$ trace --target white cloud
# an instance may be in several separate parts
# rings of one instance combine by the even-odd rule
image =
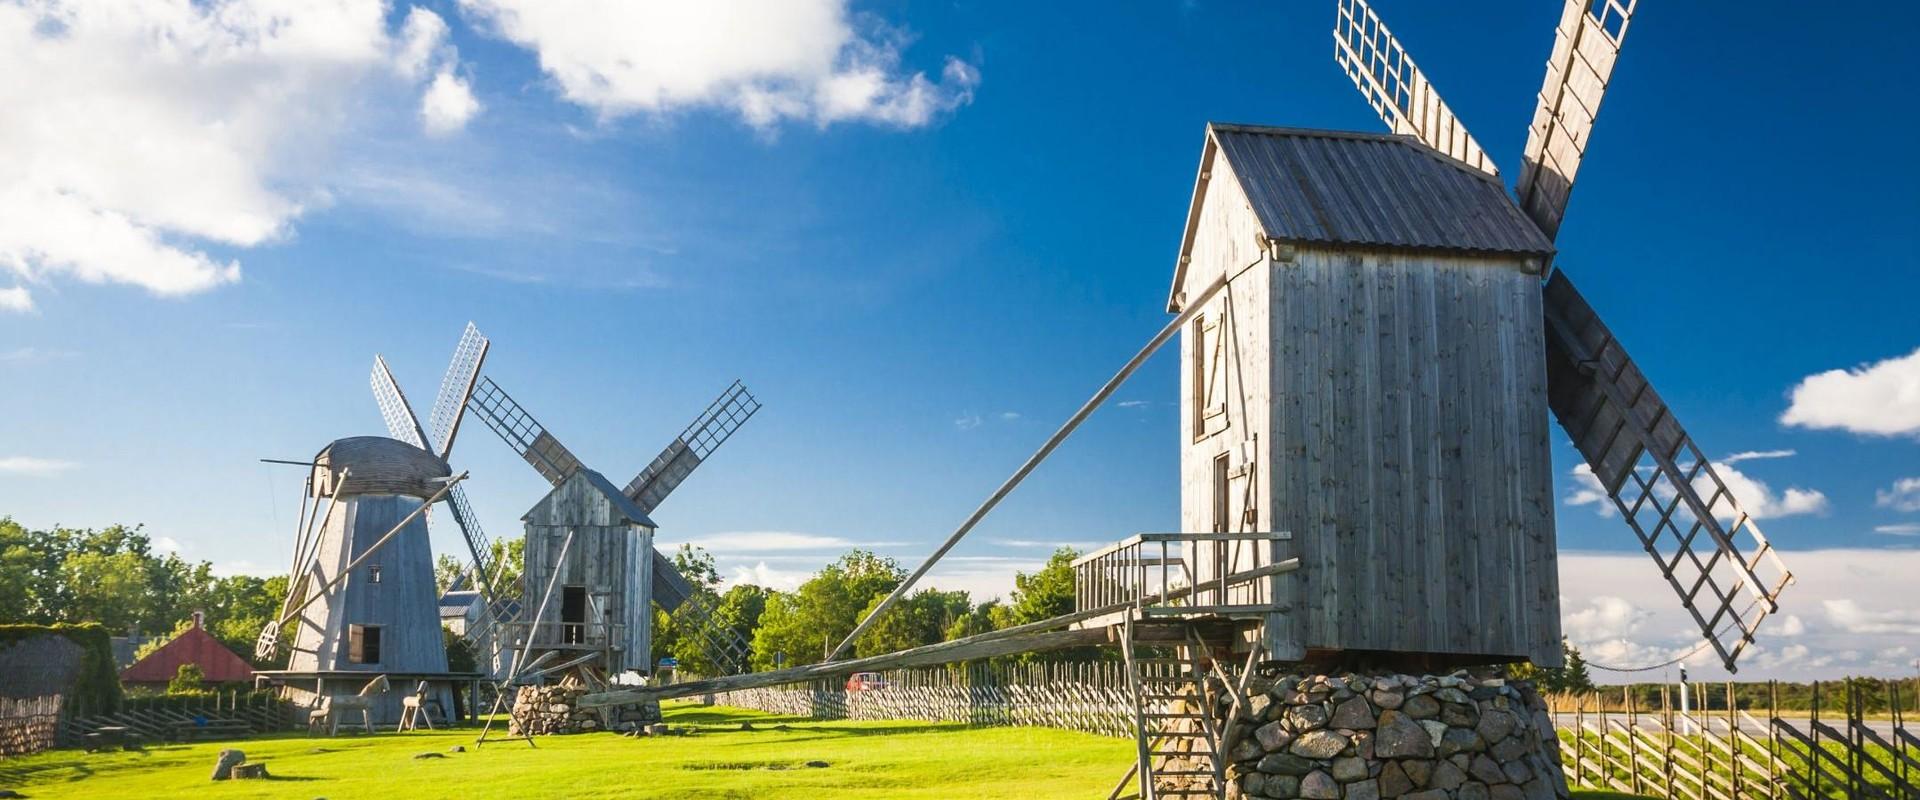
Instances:
[[[77,463],[60,460],[22,456],[0,456],[0,474],[9,474],[36,477],[51,477],[78,467]]]
[[[29,312],[35,309],[31,294],[28,289],[23,286],[0,289],[0,311],[21,312]]]
[[[1744,451],[1730,455],[1721,460],[1721,464],[1731,464],[1747,460],[1754,460],[1784,458],[1791,457],[1797,454],[1796,450],[1788,449],[1775,449],[1777,450],[1754,451]]]
[[[790,0],[768,3],[721,0],[698,3],[601,1],[552,4],[544,0],[461,0],[462,9],[504,38],[533,51],[566,100],[591,109],[604,118],[704,107],[729,109],[755,127],[766,128],[786,120],[804,120],[823,126],[842,121],[865,121],[902,128],[921,126],[970,101],[980,75],[971,64],[949,57],[937,82],[920,72],[906,73],[900,63],[906,36],[881,24],[860,20],[870,30],[858,32],[845,0]]]
[[[1790,406],[1779,419],[1783,424],[1814,429],[1838,429],[1856,433],[1887,436],[1920,434],[1920,348],[1913,353],[1845,370],[1831,370],[1806,377],[1790,391]]]
[[[1004,421],[1012,421],[1020,419],[1022,415],[1018,412],[1010,411],[1004,411],[999,413],[999,418]]]
[[[1901,523],[1876,526],[1873,530],[1878,534],[1900,536],[1920,536],[1920,523]]]
[[[728,586],[750,584],[783,591],[792,591],[811,576],[812,572],[800,570],[784,570],[771,568],[764,560],[750,566],[734,566],[733,578],[727,582]]]
[[[1830,621],[1841,629],[1853,634],[1894,634],[1920,637],[1920,610],[1907,608],[1876,611],[1863,608],[1853,599],[1842,598],[1823,601],[1823,606]]]
[[[1150,406],[1153,401],[1139,400],[1127,400],[1117,403],[1118,407],[1125,408],[1140,408]]]
[[[1761,622],[1754,644],[1740,657],[1738,679],[1829,679],[1851,674],[1884,674],[1899,663],[1886,664],[1885,652],[1912,644],[1912,630],[1920,630],[1920,611],[1910,607],[1912,576],[1920,573],[1920,550],[1889,549],[1782,550],[1779,555],[1797,579],[1780,594],[1780,612]],[[1665,662],[1702,644],[1699,628],[1647,554],[1636,552],[1561,551],[1560,562],[1563,626],[1570,640],[1592,662],[1609,666],[1634,667]],[[1716,654],[1709,646],[1686,659],[1691,673],[1705,681],[1726,677]],[[1630,676],[1595,670],[1599,682],[1621,682]]]
[[[240,280],[240,263],[209,248],[250,248],[284,238],[293,220],[324,198],[323,171],[313,165],[347,124],[375,73],[407,75],[420,52],[446,57],[444,21],[418,8],[406,17],[409,36],[397,38],[388,31],[383,0],[160,2],[95,3],[48,0],[29,4],[0,4],[0,77],[0,134],[0,242],[0,266],[33,283],[62,276],[86,282],[127,284],[164,297],[191,294]]]
[[[1810,514],[1822,514],[1829,510],[1829,500],[1821,491],[1791,486],[1777,495],[1766,482],[1747,475],[1726,461],[1713,464],[1714,471],[1747,513],[1757,519],[1765,519]],[[1710,493],[1703,476],[1696,481],[1703,496]]]
[[[481,108],[480,103],[475,99],[467,82],[450,71],[441,71],[436,75],[423,96],[420,111],[425,132],[434,135],[444,135],[461,129]]]
[[[1587,464],[1583,463],[1574,467],[1570,472],[1575,483],[1574,487],[1562,501],[1569,506],[1580,506],[1593,505],[1596,513],[1603,517],[1613,517],[1617,511],[1611,501],[1604,485]]]
[[[960,430],[971,430],[979,427],[983,422],[982,417],[978,414],[968,413],[955,418],[953,425]]]
[[[48,350],[31,346],[26,346],[0,352],[0,364],[31,364],[75,357],[78,353],[67,350]]]
[[[1920,477],[1897,479],[1888,489],[1876,490],[1876,505],[1904,512],[1920,511]]]

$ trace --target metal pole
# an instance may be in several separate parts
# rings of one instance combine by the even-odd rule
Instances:
[[[1223,274],[1187,302],[1186,308],[1162,329],[1073,415],[1019,468],[993,493],[904,581],[863,619],[843,641],[829,652],[827,660],[832,661],[844,654],[857,639],[906,593],[989,512],[1034,469],[1153,354],[1162,346],[1215,295],[1227,286],[1236,272]],[[1248,268],[1265,260],[1265,253]]]

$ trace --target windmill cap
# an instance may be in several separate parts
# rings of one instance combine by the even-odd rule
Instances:
[[[439,490],[451,472],[446,462],[421,448],[387,437],[361,436],[339,439],[327,445],[314,458],[313,492],[315,496],[375,494],[396,494],[427,498]]]

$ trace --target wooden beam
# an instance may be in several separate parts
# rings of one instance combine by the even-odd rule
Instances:
[[[580,707],[593,708],[804,682],[816,679],[837,677],[859,672],[930,666],[1015,654],[1073,647],[1106,644],[1110,636],[1105,629],[1038,632],[981,641],[976,637],[930,645],[873,657],[822,663],[774,671],[724,677],[656,687],[618,690],[582,695],[577,702]]]
[[[877,606],[860,621],[856,627],[829,655],[829,660],[839,657],[897,601],[907,593],[924,574],[972,530],[974,526],[1043,461],[1095,410],[1100,406],[1152,355],[1169,340],[1216,294],[1225,288],[1236,273],[1223,273],[1190,301],[1186,309],[1164,327],[1114,375],[952,533],[941,545]]]

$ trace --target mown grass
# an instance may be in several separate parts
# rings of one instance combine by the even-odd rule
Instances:
[[[475,748],[476,729],[313,739],[296,735],[236,742],[148,747],[144,752],[87,754],[66,749],[0,761],[0,786],[33,798],[381,798],[385,800],[579,798],[1004,798],[1103,797],[1124,771],[1134,750],[1128,740],[1046,729],[980,728],[921,722],[821,722],[736,709],[681,706],[667,709],[668,723],[696,730],[692,735],[635,739],[608,733],[539,738],[535,748],[520,740],[493,741]],[[219,749],[236,747],[269,766],[271,780],[210,782],[209,775]],[[415,759],[420,752],[442,754],[443,758]],[[466,745],[467,753],[448,753],[454,745]]]

